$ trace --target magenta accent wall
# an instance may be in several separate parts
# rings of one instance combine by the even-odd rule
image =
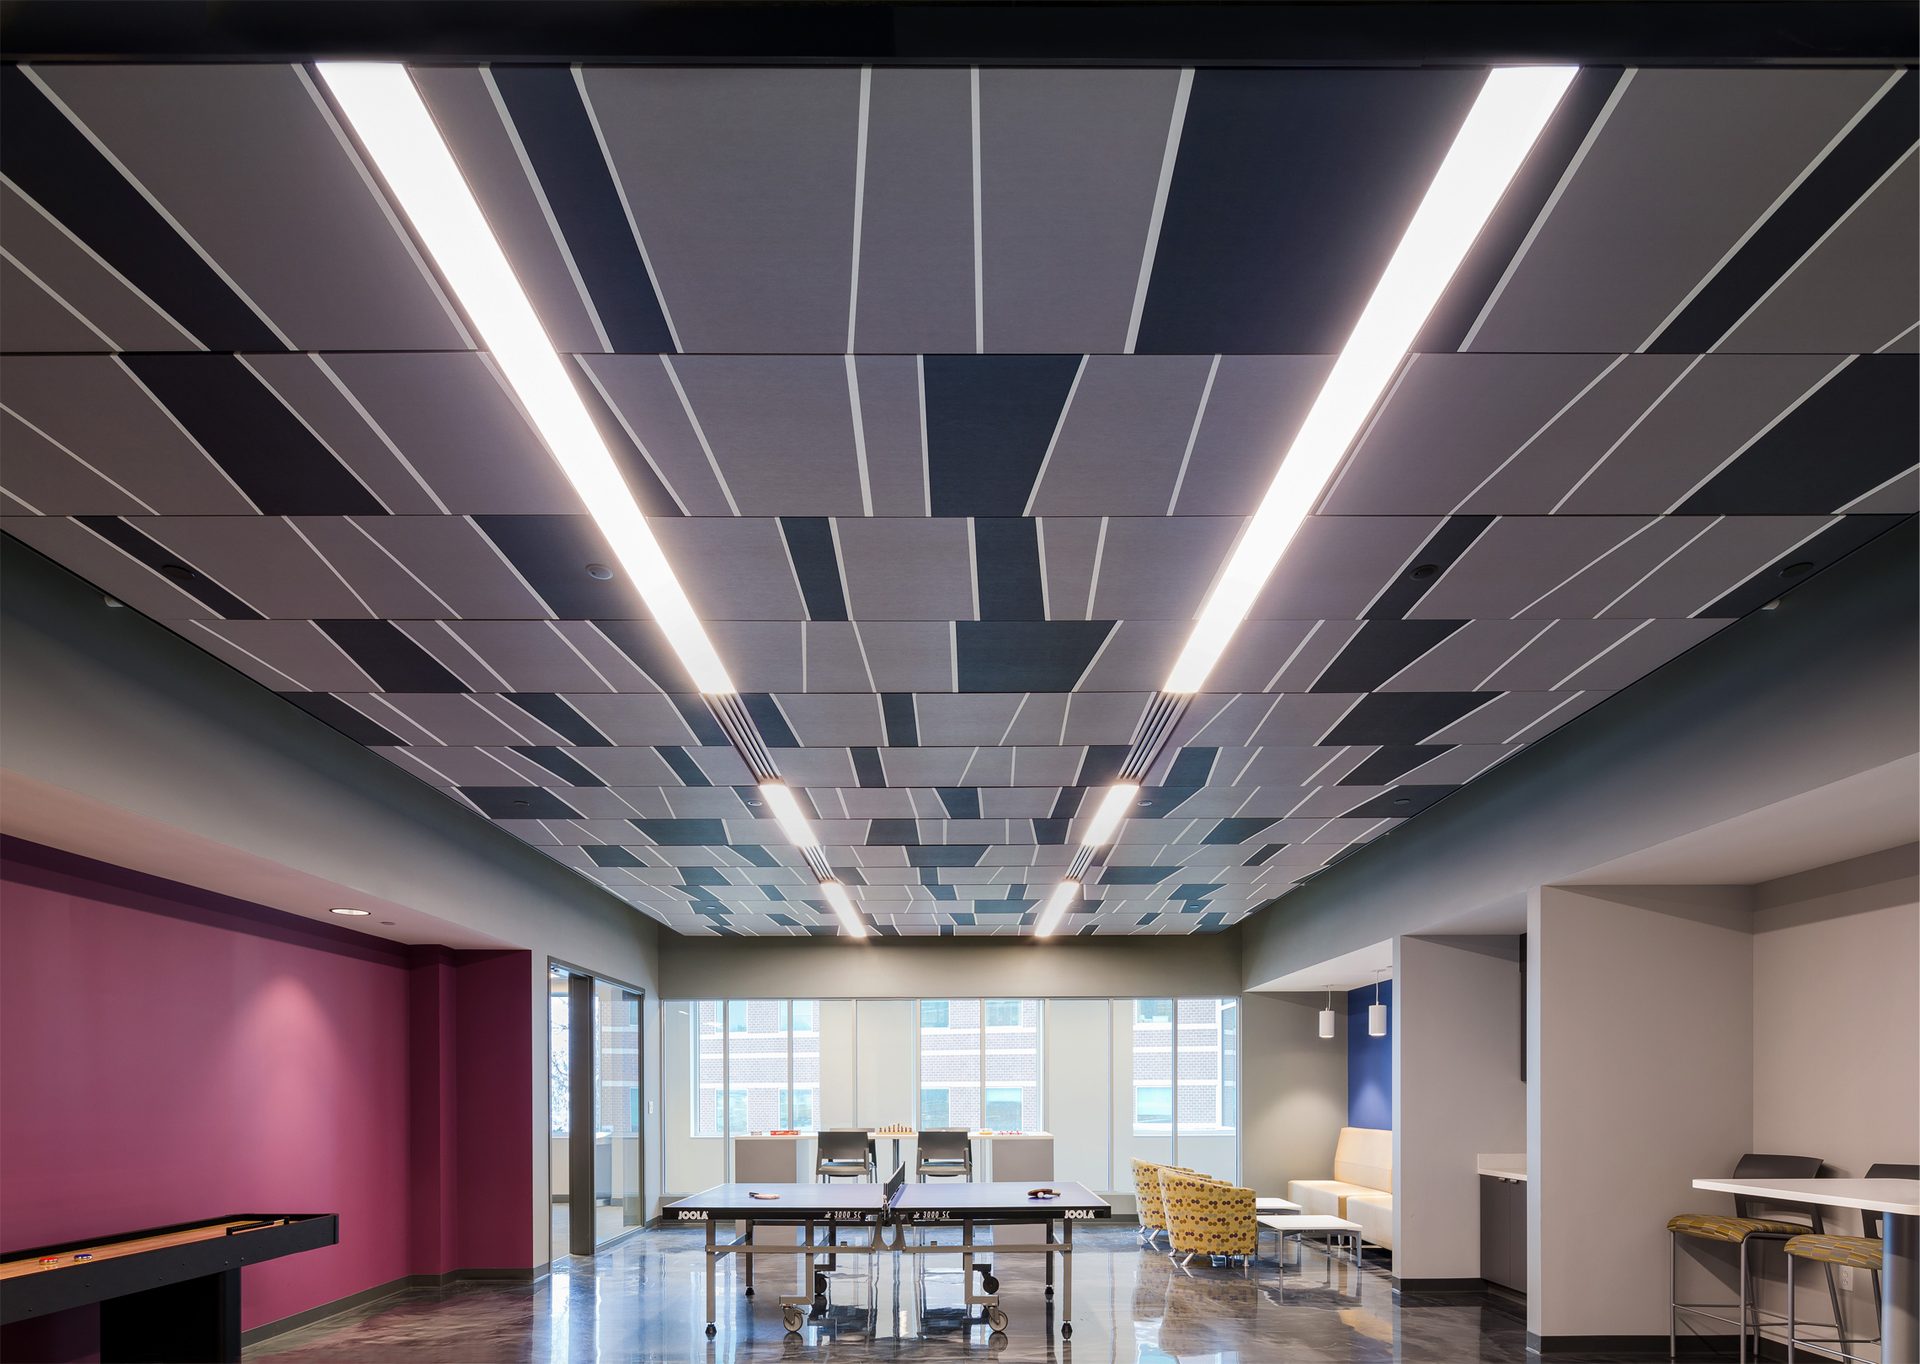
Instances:
[[[14,841],[0,871],[0,1245],[10,1250],[240,1212],[338,1212],[340,1244],[245,1269],[243,1327],[252,1328],[404,1277],[473,1268],[532,1268],[532,988],[530,954],[412,949]]]

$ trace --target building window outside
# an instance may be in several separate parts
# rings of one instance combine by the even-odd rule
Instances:
[[[820,1063],[819,1005],[815,1000],[735,1000],[694,1002],[691,1071],[698,1093],[690,1108],[695,1138],[718,1138],[788,1127],[813,1130],[819,1105]]]
[[[1238,1003],[1236,999],[1134,1000],[1132,1039],[1135,1136],[1162,1135],[1174,1130],[1186,1136],[1230,1136],[1236,1133],[1238,1118]]]
[[[953,999],[920,1001],[919,1071],[922,1097],[920,1127],[961,1127],[1011,1131],[1039,1131],[1043,1125],[1042,1065],[1043,1001],[1030,999]]]

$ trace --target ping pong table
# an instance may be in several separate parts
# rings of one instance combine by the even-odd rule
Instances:
[[[716,1277],[721,1259],[730,1254],[746,1258],[745,1294],[753,1296],[753,1257],[768,1255],[805,1258],[804,1284],[813,1292],[779,1297],[786,1331],[798,1333],[809,1318],[825,1315],[827,1278],[818,1261],[844,1255],[958,1255],[962,1258],[964,1306],[984,1309],[985,1324],[998,1333],[1008,1325],[991,1263],[976,1263],[976,1257],[1035,1253],[1045,1257],[1046,1298],[1053,1299],[1058,1257],[1062,1337],[1072,1337],[1071,1254],[1074,1223],[1111,1217],[1111,1206],[1080,1183],[1051,1181],[1054,1198],[1034,1198],[1031,1183],[907,1183],[902,1167],[886,1182],[722,1184],[666,1206],[667,1220],[706,1224],[706,1335],[717,1334]],[[1035,1223],[1046,1225],[1046,1240],[998,1246],[977,1239],[978,1228]],[[912,1227],[959,1227],[959,1244],[913,1244],[905,1234]],[[803,1228],[799,1241],[791,1244],[753,1244],[754,1224]],[[839,1240],[842,1227],[865,1227],[871,1234],[866,1244]],[[727,1220],[744,1224],[737,1240],[720,1241],[716,1225]]]

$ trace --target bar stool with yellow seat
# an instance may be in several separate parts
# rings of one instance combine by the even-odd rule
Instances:
[[[1807,1234],[1787,1240],[1788,1364],[1795,1364],[1798,1350],[1804,1348],[1829,1357],[1866,1364],[1878,1357],[1850,1353],[1844,1348],[1850,1344],[1879,1344],[1879,1337],[1849,1338],[1836,1300],[1835,1337],[1799,1337],[1795,1295],[1794,1269],[1802,1261],[1824,1264],[1830,1275],[1834,1266],[1866,1269],[1871,1277],[1877,1319],[1879,1314],[1883,1252],[1879,1212],[1862,1210],[1863,1236]],[[1868,1169],[1866,1179],[1920,1179],[1920,1165],[1877,1163]]]
[[[1163,1169],[1160,1173],[1171,1249],[1185,1265],[1196,1253],[1219,1259],[1239,1258],[1249,1266],[1257,1252],[1259,1228],[1255,1192],[1197,1174]]]
[[[1819,1208],[1781,1203],[1735,1195],[1735,1214],[1683,1213],[1670,1218],[1666,1226],[1670,1237],[1669,1274],[1670,1303],[1669,1360],[1677,1358],[1678,1325],[1683,1314],[1739,1326],[1739,1364],[1747,1364],[1749,1333],[1757,1338],[1761,1322],[1753,1284],[1756,1266],[1752,1252],[1770,1242],[1784,1243],[1796,1235],[1824,1232]],[[1677,1279],[1678,1246],[1682,1237],[1738,1246],[1738,1293],[1737,1303],[1683,1303],[1678,1300]],[[1733,1178],[1816,1178],[1824,1162],[1818,1157],[1748,1153],[1737,1162]],[[1809,1222],[1754,1215],[1765,1205],[1808,1215]],[[1715,1310],[1735,1306],[1740,1316],[1731,1319]],[[1833,1296],[1838,1314],[1837,1290]],[[1786,1320],[1776,1314],[1777,1323]]]

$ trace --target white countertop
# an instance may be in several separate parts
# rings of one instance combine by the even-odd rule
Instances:
[[[1479,1175],[1526,1181],[1528,1177],[1527,1157],[1525,1153],[1511,1154],[1480,1154],[1476,1156],[1476,1171]]]
[[[1043,1131],[1029,1132],[976,1131],[970,1134],[973,1138],[981,1140],[1025,1140],[1052,1139],[1052,1134]]]
[[[1920,1216],[1920,1180],[1846,1178],[1764,1179],[1695,1179],[1692,1187],[1703,1190],[1773,1198],[1781,1201],[1876,1211],[1901,1216]]]

